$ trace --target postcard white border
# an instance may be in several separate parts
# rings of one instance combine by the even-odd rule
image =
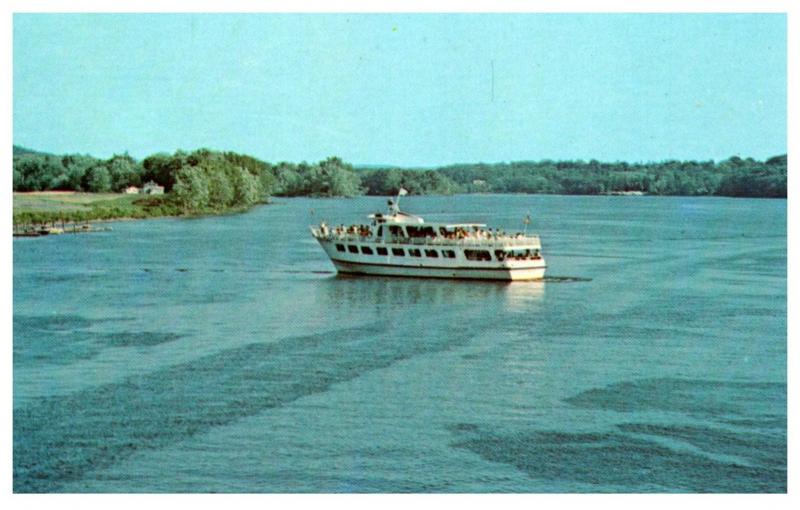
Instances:
[[[0,124],[0,137],[3,141],[2,171],[5,181],[0,190],[5,220],[0,223],[0,262],[3,294],[0,310],[0,337],[3,341],[2,366],[2,408],[5,412],[0,425],[2,456],[0,476],[6,508],[131,508],[177,508],[185,506],[205,508],[292,508],[301,507],[334,509],[426,507],[483,508],[489,506],[504,508],[558,507],[631,509],[723,507],[729,509],[763,507],[787,508],[799,506],[794,494],[798,489],[796,425],[799,392],[794,386],[797,362],[797,318],[792,316],[797,309],[797,258],[800,254],[797,238],[797,208],[792,201],[799,187],[792,169],[798,143],[797,130],[798,108],[794,91],[798,90],[798,10],[797,2],[765,0],[676,0],[672,1],[624,0],[574,0],[528,1],[502,0],[469,2],[449,0],[372,2],[307,0],[302,1],[206,0],[185,1],[167,0],[66,1],[62,0],[9,0],[0,7],[0,79],[2,111],[12,113],[12,13],[31,12],[386,12],[637,12],[642,13],[759,12],[788,13],[788,77],[787,148],[789,157],[788,244],[788,269],[789,463],[789,495],[443,495],[306,495],[31,495],[12,495],[12,329],[12,238],[11,234],[12,114],[4,115]]]

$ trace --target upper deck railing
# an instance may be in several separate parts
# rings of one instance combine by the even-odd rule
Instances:
[[[416,238],[402,237],[393,237],[389,239],[380,238],[369,235],[365,236],[350,233],[338,234],[333,232],[323,235],[318,228],[312,227],[312,232],[316,238],[332,241],[371,243],[393,245],[469,246],[482,247],[501,247],[516,246],[537,247],[541,245],[539,236],[526,236],[521,234],[517,236],[503,235],[495,235],[488,237],[481,237],[469,236],[461,238],[431,237],[420,237]]]

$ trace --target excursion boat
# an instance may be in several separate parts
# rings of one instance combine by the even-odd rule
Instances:
[[[525,233],[508,234],[500,230],[487,229],[485,224],[473,223],[427,223],[421,217],[399,210],[399,198],[407,193],[402,188],[396,199],[390,199],[388,213],[369,214],[370,224],[330,227],[324,222],[311,227],[312,234],[324,249],[339,273],[388,276],[506,280],[537,280],[544,278],[546,263],[541,254],[541,243],[538,236]],[[530,220],[525,218],[526,229]]]

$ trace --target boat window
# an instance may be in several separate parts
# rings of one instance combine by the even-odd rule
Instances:
[[[495,250],[495,258],[499,261],[504,261],[506,257],[506,252],[503,250]]]
[[[433,227],[429,226],[424,226],[420,227],[414,226],[406,226],[406,230],[408,234],[408,237],[413,238],[436,237]]]
[[[515,249],[507,252],[506,254],[507,258],[514,260],[520,260],[533,259],[535,260],[541,258],[540,253],[538,249]]]
[[[373,251],[370,247],[366,246],[361,246],[361,250],[362,254],[369,255],[373,255]]]
[[[401,248],[392,248],[392,254],[395,256],[405,256],[404,250]]]
[[[477,250],[465,249],[464,254],[467,260],[476,261],[491,261],[491,255],[489,251],[485,250]]]
[[[390,233],[394,236],[402,237],[406,237],[402,229],[402,227],[395,225],[390,225],[389,228]]]
[[[388,251],[387,248],[383,247],[378,247],[376,248],[378,255],[382,255],[384,256],[388,255]]]
[[[409,249],[409,255],[413,257],[421,257],[421,253],[419,249]]]
[[[377,237],[382,237],[383,233],[383,225],[382,225],[378,227],[377,233]]]
[[[353,245],[348,245],[348,251],[351,253],[358,253],[358,249],[357,246]]]
[[[442,250],[442,254],[444,258],[455,258],[455,252],[452,250]]]
[[[336,244],[336,249],[340,252],[344,252],[345,250],[345,248],[343,244]]]
[[[438,253],[436,250],[430,249],[426,249],[425,251],[425,255],[428,257],[434,258],[438,258]]]

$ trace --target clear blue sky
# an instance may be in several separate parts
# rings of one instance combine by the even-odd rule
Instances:
[[[201,15],[37,15],[14,15],[14,144],[57,153],[89,153],[103,158],[126,150],[137,159],[159,151],[205,147],[245,152],[269,161],[315,161],[334,154],[356,164],[436,165],[458,162],[564,159],[649,161],[668,159],[722,159],[735,155],[760,159],[786,152],[786,19],[784,15],[625,15],[621,14],[427,15]]]

